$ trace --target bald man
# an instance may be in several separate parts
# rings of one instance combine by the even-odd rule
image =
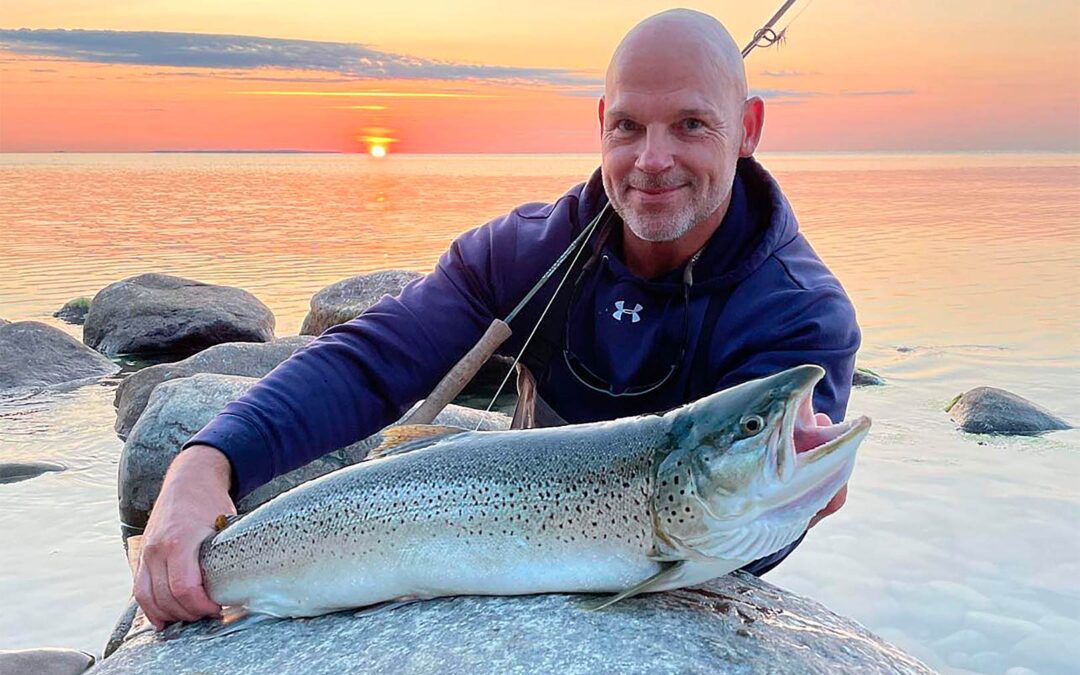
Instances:
[[[529,203],[456,239],[430,274],[406,287],[397,298],[386,297],[354,321],[332,328],[276,369],[192,438],[170,468],[145,532],[134,594],[154,626],[216,614],[221,609],[206,595],[197,561],[198,547],[219,514],[234,512],[233,501],[279,475],[388,426],[431,390],[446,372],[474,345],[495,317],[506,317],[590,222],[598,223],[581,256],[572,256],[513,321],[514,335],[499,351],[514,357],[539,321],[518,373],[519,405],[514,417],[516,427],[551,426],[665,411],[725,388],[800,364],[817,363],[828,373],[813,394],[815,410],[796,437],[797,448],[815,446],[815,425],[843,419],[860,335],[851,304],[841,286],[810,247],[777,183],[752,156],[762,135],[763,100],[749,96],[740,51],[721,24],[705,14],[678,9],[651,17],[632,29],[613,54],[599,108],[602,144],[602,168],[552,204]],[[747,567],[760,575],[781,561],[797,543]],[[564,275],[568,281],[541,323],[540,316]],[[843,489],[814,521],[840,508]]]

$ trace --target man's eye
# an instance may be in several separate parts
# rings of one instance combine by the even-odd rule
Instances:
[[[616,122],[615,129],[621,132],[632,132],[637,129],[637,125],[631,120],[623,119]]]
[[[694,118],[689,118],[682,121],[683,128],[689,131],[697,131],[704,128],[705,124],[702,120]]]

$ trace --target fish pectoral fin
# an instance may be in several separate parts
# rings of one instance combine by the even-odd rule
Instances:
[[[223,619],[203,634],[196,637],[196,639],[205,640],[218,638],[246,630],[257,624],[270,621],[275,622],[284,618],[262,613],[252,613],[237,607],[227,607],[223,612]]]
[[[414,451],[434,444],[446,438],[469,431],[459,427],[435,425],[402,425],[387,428],[382,431],[382,443],[366,456],[365,461]]]
[[[664,569],[640,583],[598,603],[586,608],[590,611],[596,611],[610,606],[622,600],[640,594],[660,590],[680,577],[683,571],[684,562],[665,563]]]

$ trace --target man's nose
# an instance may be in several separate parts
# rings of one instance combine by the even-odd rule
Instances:
[[[642,141],[643,145],[635,163],[635,168],[645,173],[655,174],[664,172],[674,166],[674,147],[669,134],[664,131],[647,130]]]

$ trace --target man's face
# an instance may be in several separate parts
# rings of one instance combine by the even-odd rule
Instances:
[[[719,219],[731,189],[743,135],[741,98],[736,95],[731,81],[721,69],[682,58],[665,58],[664,54],[650,56],[639,50],[625,57],[609,74],[604,98],[599,106],[602,128],[602,165],[605,190],[614,208],[637,238],[653,242],[677,240],[693,227],[713,217]]]

